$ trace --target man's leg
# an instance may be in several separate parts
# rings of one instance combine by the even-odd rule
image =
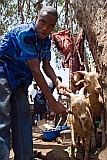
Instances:
[[[9,151],[6,145],[5,144],[4,140],[0,137],[0,160],[9,160]]]
[[[4,155],[4,157],[8,155],[4,153],[9,153],[10,147],[10,113],[11,109],[10,104],[10,98],[11,92],[8,81],[7,82],[7,78],[3,77],[0,77],[0,147],[2,144],[3,148],[1,146],[0,151],[0,152],[2,155],[1,154],[2,158]],[[9,160],[9,157],[8,158]]]
[[[14,159],[17,160],[33,160],[33,150],[32,133],[32,116],[30,112],[30,107],[27,96],[26,95],[24,92],[23,86],[19,85],[21,86],[18,86],[16,90],[15,90],[11,96],[10,103],[11,101],[11,109],[12,107],[11,116],[12,128],[12,132],[13,148],[15,155]]]

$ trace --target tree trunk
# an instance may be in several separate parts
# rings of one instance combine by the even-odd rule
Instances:
[[[95,63],[97,66],[97,73],[98,71],[101,75],[101,80],[100,78],[102,88],[103,88],[104,103],[105,109],[105,122],[106,132],[107,130],[107,1],[105,0],[73,0],[72,3],[73,3],[73,7],[75,12],[76,18],[80,27],[84,28],[86,35],[87,41],[89,42],[89,46],[93,56]]]

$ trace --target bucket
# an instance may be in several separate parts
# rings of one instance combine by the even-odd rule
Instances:
[[[60,132],[69,128],[68,126],[59,126],[58,125],[57,130],[54,128],[51,130],[42,130],[43,135],[45,139],[49,140],[53,140],[57,138],[58,137],[60,137]]]
[[[42,131],[44,138],[48,140],[53,140],[57,138],[58,137],[60,137],[60,130],[49,130],[47,131]]]

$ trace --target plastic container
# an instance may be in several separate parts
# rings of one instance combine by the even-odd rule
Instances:
[[[58,128],[61,132],[62,131],[70,128],[67,126],[58,126]]]
[[[43,134],[45,139],[48,140],[53,140],[57,138],[58,137],[60,137],[60,130],[51,130],[47,131],[42,131]]]
[[[56,130],[55,131],[53,127],[53,130],[50,130],[46,131],[42,130],[43,135],[46,140],[53,140],[57,138],[58,137],[60,137],[60,132],[63,130],[65,130],[69,128],[68,126],[58,126],[58,129]]]

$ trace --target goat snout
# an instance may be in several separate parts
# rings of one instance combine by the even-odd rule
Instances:
[[[85,121],[86,119],[85,115],[84,117],[81,117],[81,120]]]
[[[91,119],[87,116],[83,116],[82,115],[81,120],[86,121]]]
[[[97,87],[95,87],[95,90],[99,92],[101,91],[101,86]]]

